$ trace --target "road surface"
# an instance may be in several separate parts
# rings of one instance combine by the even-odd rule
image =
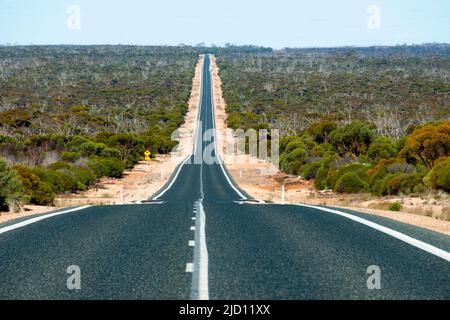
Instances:
[[[202,151],[210,145],[210,158],[217,160],[213,141],[203,141],[202,133],[214,126],[208,56],[204,65],[199,128],[193,155],[177,168],[169,182],[153,198],[149,203],[118,206],[93,206],[69,212],[62,210],[53,214],[18,220],[0,225],[0,299],[450,299],[450,237],[383,218],[349,211],[315,207],[288,205],[256,204],[234,184],[221,163],[207,163],[202,157]],[[67,272],[69,266],[79,266],[80,289],[69,290],[66,280],[75,273]]]

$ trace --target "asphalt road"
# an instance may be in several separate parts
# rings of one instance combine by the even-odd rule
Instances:
[[[209,59],[205,59],[199,132],[194,155],[176,170],[171,180],[155,195],[150,203],[119,206],[97,206],[53,216],[33,223],[28,218],[0,225],[0,299],[266,299],[450,299],[450,237],[387,219],[345,210],[336,213],[317,208],[288,205],[254,204],[244,192],[236,187],[215,155],[213,140],[203,142],[202,133],[214,126],[209,69]],[[81,290],[69,290],[66,283],[69,276],[67,268],[73,265],[78,266],[81,273]],[[369,266],[379,266],[380,280],[381,289],[369,289],[367,285]],[[204,149],[210,150],[211,157],[216,163],[206,162],[201,156]]]

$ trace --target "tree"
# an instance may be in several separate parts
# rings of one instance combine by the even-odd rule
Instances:
[[[395,142],[391,138],[387,137],[378,137],[370,146],[368,150],[367,154],[370,160],[371,160],[375,163],[382,159],[387,159],[392,158],[396,155],[397,151]]]
[[[5,159],[0,158],[0,207],[8,207],[9,211],[14,212],[20,211],[24,204],[27,199],[24,193],[24,189],[18,174],[17,172],[9,167]]]
[[[118,149],[121,153],[121,161],[130,160],[133,162],[137,160],[140,156],[141,158],[145,148],[143,140],[134,136],[130,134],[117,134],[109,138],[107,143],[110,147],[114,147]]]
[[[311,124],[307,130],[307,131],[314,139],[317,143],[324,143],[329,142],[328,140],[330,133],[336,129],[337,125],[334,121],[324,119],[320,121],[321,122]]]
[[[432,169],[435,161],[441,157],[447,156],[450,152],[450,121],[438,123],[431,123],[423,126],[415,130],[408,138],[405,145],[400,154],[403,157],[410,163],[415,163],[420,162],[428,168]]]
[[[368,124],[361,121],[356,121],[335,130],[331,133],[331,140],[333,145],[339,150],[340,154],[344,154],[348,152],[358,156],[366,152],[369,146],[372,142],[375,135],[372,129],[369,128]]]

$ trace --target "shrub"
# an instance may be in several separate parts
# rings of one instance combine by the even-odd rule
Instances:
[[[396,195],[400,193],[409,194],[421,189],[422,189],[423,183],[424,173],[407,174],[405,173],[395,173],[386,175],[377,185],[376,193],[383,195]]]
[[[63,193],[67,191],[71,191],[74,184],[70,176],[59,171],[37,167],[31,171],[39,177],[41,181],[47,183],[51,188],[54,193]]]
[[[7,207],[10,211],[15,212],[19,211],[27,200],[28,200],[24,191],[24,188],[21,181],[18,173],[10,167],[4,159],[0,157],[0,209]]]
[[[105,144],[101,143],[96,143],[89,141],[87,142],[85,142],[80,145],[80,150],[83,155],[87,157],[93,155],[98,155],[107,147]]]
[[[390,173],[401,173],[412,174],[416,172],[416,168],[413,165],[405,163],[395,163],[388,165],[387,170]]]
[[[315,188],[319,190],[323,190],[329,188],[329,187],[326,182],[326,179],[328,175],[328,166],[322,164],[320,168],[318,170],[316,174],[315,180],[314,182]]]
[[[364,164],[356,163],[351,163],[338,168],[329,170],[328,175],[326,181],[326,183],[330,188],[335,189],[337,182],[341,177],[347,173],[355,173],[360,179],[366,183],[367,180],[368,182],[368,173],[367,175],[368,166]]]
[[[96,176],[93,170],[87,167],[86,168],[80,167],[76,167],[71,170],[76,179],[77,185],[77,190],[85,190],[96,182]]]
[[[298,140],[298,137],[296,136],[284,136],[280,138],[280,145],[279,149],[280,153],[285,153],[286,148],[289,143],[295,140]]]
[[[121,155],[120,150],[119,150],[116,148],[106,147],[101,151],[100,156],[110,158],[115,158],[120,159]]]
[[[68,163],[63,161],[59,161],[57,162],[50,164],[52,165],[47,166],[47,170],[48,169],[57,171],[58,170],[66,169],[69,170],[71,169],[71,165]]]
[[[404,194],[419,193],[423,193],[423,192],[425,188],[424,182],[425,172],[419,172],[414,174],[410,174],[408,178],[404,180],[401,186],[401,192],[406,193]]]
[[[381,190],[380,190],[382,195],[394,195],[398,194],[401,190],[401,187],[404,182],[409,176],[409,175],[402,173],[397,173],[395,174],[389,174],[384,178],[381,186]]]
[[[397,153],[397,149],[395,143],[391,138],[385,137],[378,137],[370,146],[368,150],[367,155],[370,160],[375,163],[382,159],[388,159],[394,157]]]
[[[356,173],[352,172],[348,172],[341,176],[337,182],[335,187],[335,191],[339,193],[358,193],[364,191],[368,189],[367,183],[362,180]]]
[[[393,164],[398,163],[399,159],[383,159],[374,167],[368,170],[369,180],[368,180],[371,191],[376,195],[381,195],[384,189],[383,184],[383,179],[389,174],[388,167]]]
[[[38,182],[31,194],[30,202],[37,205],[52,205],[55,197],[55,194],[49,184],[44,182]]]
[[[316,178],[317,173],[318,171],[321,167],[322,163],[320,162],[313,162],[305,165],[300,169],[301,175],[304,179],[310,180]]]
[[[392,211],[400,211],[402,207],[400,203],[396,202],[394,203],[393,203],[389,206],[389,210]]]
[[[300,168],[304,163],[307,156],[307,153],[305,149],[301,147],[299,147],[286,154],[282,154],[280,157],[280,164],[283,171],[290,174],[298,174]]]
[[[35,174],[28,167],[20,165],[16,165],[14,168],[18,173],[21,179],[22,183],[24,187],[24,191],[28,196],[30,200],[30,203],[38,205],[48,205],[53,203],[55,195],[51,187],[48,183],[42,182],[40,178]]]
[[[93,171],[98,178],[106,176],[106,177],[119,178],[123,176],[124,168],[124,164],[119,160],[115,158],[109,158],[95,157],[90,159],[88,165]]]
[[[438,160],[437,160],[435,165],[433,169],[427,177],[430,186],[436,189],[441,189],[450,192],[450,157],[444,157]]]
[[[295,139],[291,140],[286,146],[283,152],[283,153],[288,154],[295,150],[295,149],[300,148],[305,148],[305,146],[302,141],[301,141],[299,137],[295,137]]]
[[[75,162],[81,157],[81,154],[78,152],[63,152],[61,155],[61,157],[62,161],[74,163]]]

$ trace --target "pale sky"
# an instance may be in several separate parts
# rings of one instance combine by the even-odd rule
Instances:
[[[201,0],[0,0],[0,44],[112,44],[169,45],[206,43],[207,45],[250,44],[280,48],[286,47],[391,45],[433,42],[450,43],[450,0],[444,0],[295,0],[225,0],[221,1]],[[76,10],[68,10],[72,4]]]

